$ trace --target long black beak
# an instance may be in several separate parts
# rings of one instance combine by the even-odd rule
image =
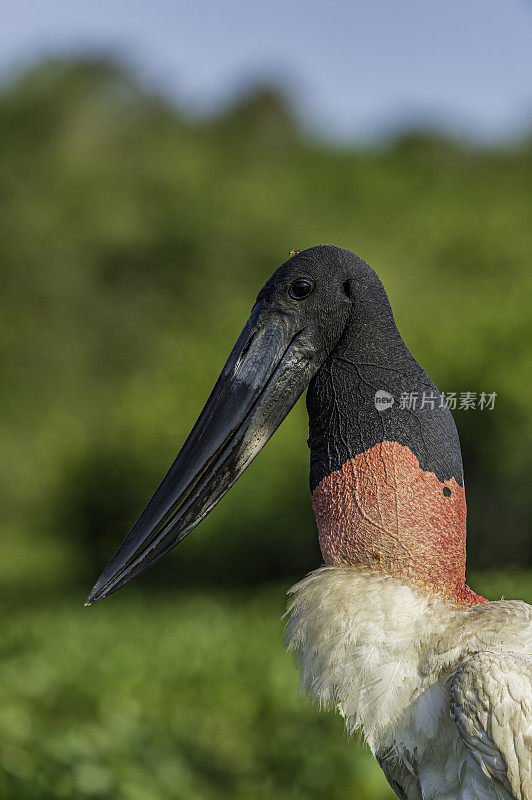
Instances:
[[[264,309],[257,303],[230,355],[203,410],[173,464],[134,526],[97,581],[86,601],[86,606],[106,597],[152,566],[189,534],[219,501],[260,451],[291,409],[319,366],[310,338],[292,316]]]

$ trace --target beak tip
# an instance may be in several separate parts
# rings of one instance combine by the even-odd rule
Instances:
[[[115,566],[116,557],[116,553],[115,556],[107,565],[93,586],[84,604],[85,607],[90,606],[107,597],[119,588],[124,584],[119,583],[117,579],[120,572],[120,568]]]
[[[94,604],[100,600],[105,598],[105,594],[101,593],[101,591],[96,584],[89,594],[86,600],[85,599],[84,607],[88,607]]]

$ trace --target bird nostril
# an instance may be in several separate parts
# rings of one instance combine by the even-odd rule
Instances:
[[[451,491],[449,487],[445,486],[443,489],[443,492],[444,496],[448,497],[451,496]]]

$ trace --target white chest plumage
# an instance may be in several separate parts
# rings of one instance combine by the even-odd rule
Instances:
[[[518,601],[501,601],[463,608],[451,605],[436,597],[420,595],[399,580],[353,567],[327,567],[317,570],[292,589],[286,643],[295,654],[305,689],[317,703],[334,706],[345,719],[348,730],[360,729],[399,797],[422,800],[532,798],[530,750],[532,743],[532,607]],[[514,730],[501,728],[499,739],[491,732],[496,713],[513,717]],[[476,680],[478,671],[483,673],[483,686]],[[497,660],[506,658],[507,662],[502,670]],[[516,761],[513,775],[509,761]]]

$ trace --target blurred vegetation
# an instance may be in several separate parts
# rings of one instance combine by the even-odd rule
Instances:
[[[532,227],[532,142],[501,150],[480,150],[417,131],[375,148],[335,148],[304,136],[285,97],[267,87],[256,89],[215,118],[198,122],[141,87],[127,71],[107,60],[43,62],[5,84],[0,92],[0,256],[2,274],[0,431],[2,444],[0,598],[4,606],[0,716],[3,796],[41,799],[69,797],[158,798],[389,798],[376,765],[343,737],[341,720],[313,712],[296,693],[297,675],[282,651],[280,617],[285,586],[321,562],[309,496],[306,413],[301,401],[269,445],[197,532],[154,570],[102,606],[86,611],[78,605],[157,485],[196,418],[263,282],[292,250],[329,242],[354,250],[377,269],[387,289],[404,339],[442,391],[496,391],[495,411],[456,411],[462,443],[468,496],[470,565],[476,571],[506,566],[511,572],[472,577],[476,590],[531,599],[531,581],[518,569],[531,565],[532,494],[529,489],[532,457],[531,349]]]
[[[0,797],[21,800],[70,800],[74,798],[103,798],[107,800],[292,800],[391,800],[395,797],[368,749],[351,741],[344,732],[342,720],[331,712],[318,712],[298,691],[298,675],[283,647],[279,618],[284,608],[284,589],[265,588],[251,593],[175,593],[171,596],[120,593],[104,606],[86,609],[69,601],[13,608],[4,621],[0,652]],[[509,575],[475,576],[479,591],[497,596],[501,584],[515,595],[532,602],[532,588],[526,576]]]
[[[298,692],[298,676],[283,648],[279,618],[284,604],[283,591],[264,590],[250,601],[249,596],[183,594],[179,597],[117,600],[101,614],[62,602],[47,608],[17,610],[9,621],[2,646],[3,676],[0,687],[0,797],[37,800],[102,797],[123,800],[216,800],[223,798],[274,800],[348,799],[358,795],[367,800],[388,797],[386,782],[366,749],[355,748],[345,735],[341,719],[331,714],[318,714]]]
[[[12,580],[56,584],[61,561],[61,584],[88,585],[132,523],[171,462],[207,396],[263,282],[292,250],[330,241],[359,253],[381,273],[406,342],[443,391],[497,391],[495,411],[456,411],[462,441],[469,503],[469,548],[473,567],[530,564],[532,427],[531,378],[532,146],[496,151],[474,150],[431,134],[411,133],[373,150],[336,149],[306,140],[285,99],[268,88],[259,88],[214,119],[195,123],[137,85],[129,73],[110,61],[88,60],[39,64],[5,86],[0,96],[0,194],[6,211],[0,216],[0,262],[2,266],[2,447],[7,480],[2,483],[3,543],[20,572]],[[319,561],[307,483],[306,414],[302,402],[267,449],[197,533],[145,581],[251,583],[301,575]],[[50,565],[36,573],[28,561]]]

